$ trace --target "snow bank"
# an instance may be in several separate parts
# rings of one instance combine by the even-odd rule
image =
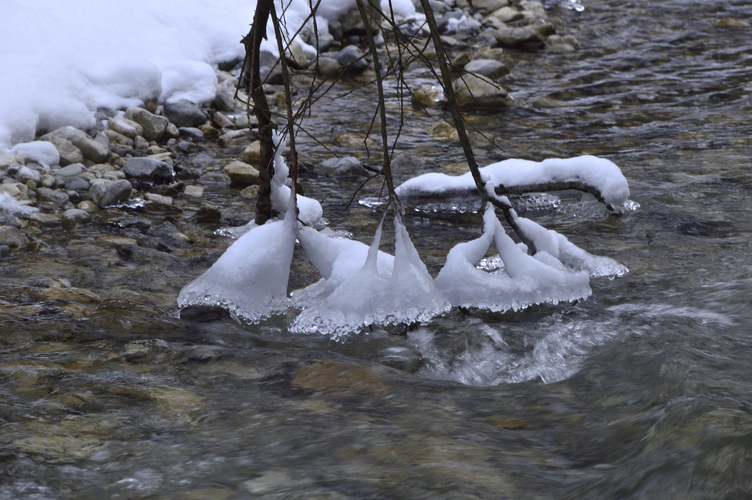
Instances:
[[[628,200],[629,192],[628,184],[619,167],[609,160],[593,156],[582,156],[568,159],[549,159],[539,162],[517,159],[511,159],[489,165],[480,169],[483,179],[489,179],[494,187],[503,186],[509,188],[519,186],[556,183],[580,183],[598,190],[607,204],[618,210],[623,209]],[[440,173],[429,173],[412,178],[397,187],[396,192],[398,196],[406,198],[418,195],[444,195],[456,192],[467,192],[475,189],[475,184],[470,172],[459,176],[451,176]]]
[[[12,154],[27,156],[30,160],[38,163],[48,168],[52,165],[59,165],[60,157],[58,150],[51,142],[43,141],[32,141],[34,142],[16,144],[9,152]]]
[[[70,125],[86,130],[94,125],[94,111],[98,108],[122,109],[152,99],[168,100],[186,98],[199,104],[213,99],[215,90],[213,68],[219,63],[242,58],[245,51],[239,40],[249,31],[257,3],[253,0],[224,0],[220,2],[205,0],[132,0],[128,2],[92,2],[85,0],[20,2],[5,0],[0,3],[0,20],[4,20],[0,33],[0,148],[7,148],[14,144],[33,140],[36,132]],[[295,33],[310,11],[308,0],[292,0],[286,10],[286,26]],[[339,2],[322,2],[321,25],[326,28],[328,19],[337,19],[356,5],[354,0],[346,0]],[[407,16],[415,12],[410,0],[393,0],[396,13]],[[271,22],[263,48],[277,54]],[[278,2],[278,12],[284,11]]]

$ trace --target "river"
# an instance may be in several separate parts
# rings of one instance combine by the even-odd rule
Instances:
[[[172,499],[517,498],[745,498],[752,495],[752,267],[750,263],[752,190],[752,4],[747,2],[591,0],[582,12],[557,10],[582,47],[574,53],[508,52],[511,75],[503,82],[517,104],[501,112],[470,115],[470,121],[497,144],[475,148],[481,165],[507,158],[539,159],[590,154],[608,158],[621,167],[639,209],[611,217],[597,204],[566,196],[557,206],[525,213],[593,254],[614,257],[631,270],[624,278],[592,280],[593,296],[579,303],[540,306],[501,315],[457,310],[399,336],[377,328],[338,343],[321,336],[288,333],[295,311],[256,325],[243,325],[225,316],[179,319],[176,302],[180,288],[206,270],[231,242],[214,230],[249,221],[253,207],[232,188],[207,188],[205,198],[223,208],[223,224],[197,224],[192,218],[199,204],[188,200],[174,209],[105,210],[74,233],[54,226],[36,232],[37,252],[17,253],[0,263],[3,280],[0,303],[0,499],[168,498]],[[436,275],[450,246],[479,234],[478,214],[411,209],[404,221],[430,272]],[[358,181],[310,175],[301,179],[308,194],[321,200],[330,226],[368,242],[381,215],[364,204],[348,205]],[[351,84],[338,87],[305,124],[322,138],[368,129],[375,94]],[[428,128],[449,113],[432,108],[429,115],[408,111],[399,150],[422,156],[430,170],[447,171],[464,160],[459,144],[430,135]],[[207,148],[184,161],[218,172],[238,151]],[[315,270],[297,250],[289,286],[299,288],[319,279]],[[301,137],[301,151],[315,162],[331,156],[324,146]],[[177,228],[192,239],[182,245],[170,236]],[[400,182],[416,174],[416,168],[395,171]],[[417,84],[428,81],[425,71],[408,72]],[[396,120],[396,97],[391,86],[389,115]],[[356,199],[376,195],[378,186],[368,186]],[[328,145],[336,153],[353,154],[352,147]]]

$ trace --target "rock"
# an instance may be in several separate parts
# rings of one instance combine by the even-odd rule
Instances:
[[[37,183],[41,181],[41,173],[38,171],[30,168],[26,166],[22,166],[18,171],[15,176],[17,181],[22,183],[26,183],[29,181],[33,181]]]
[[[136,178],[140,180],[156,183],[165,183],[173,181],[174,173],[172,167],[166,163],[149,158],[129,158],[122,169],[127,178]]]
[[[137,107],[129,107],[125,113],[125,118],[137,123],[143,128],[143,137],[148,141],[158,141],[165,135],[169,120],[165,117],[154,114],[145,109]]]
[[[258,185],[253,185],[245,188],[241,190],[240,195],[242,198],[247,199],[251,199],[255,200],[257,198],[258,194]]]
[[[57,205],[61,205],[69,201],[69,197],[67,193],[53,189],[41,187],[37,189],[37,195],[40,202],[51,202]]]
[[[344,73],[351,75],[363,73],[368,68],[368,61],[363,56],[363,52],[355,45],[348,45],[336,54],[335,58],[340,65],[345,68]]]
[[[27,156],[12,154],[0,154],[0,170],[7,171],[11,167],[20,168],[28,163],[29,160]]]
[[[190,196],[195,198],[199,198],[203,196],[204,187],[198,186],[190,185],[192,186],[186,186],[184,192],[185,196]]]
[[[199,209],[196,213],[194,219],[198,222],[207,223],[220,222],[222,215],[219,209],[214,205],[207,203],[203,203]]]
[[[241,153],[240,157],[243,162],[249,164],[257,164],[260,159],[260,141],[254,141]]]
[[[344,133],[335,137],[333,141],[334,143],[342,146],[346,146],[361,147],[367,145],[370,147],[375,145],[374,141],[367,137],[357,133]]]
[[[552,35],[547,38],[545,43],[546,49],[555,52],[574,52],[579,48],[579,44],[574,35],[569,34],[564,36],[556,35]]]
[[[212,119],[215,124],[221,129],[228,128],[234,128],[235,124],[231,119],[221,112],[217,111],[212,115]]]
[[[224,187],[230,185],[230,179],[223,173],[214,172],[210,172],[203,175],[198,179],[200,183],[205,186]]]
[[[391,163],[392,168],[396,171],[405,172],[422,172],[426,167],[426,162],[420,157],[413,154],[403,152],[395,156]]]
[[[160,195],[155,193],[145,193],[144,198],[147,201],[164,205],[173,205],[173,198],[169,196]]]
[[[77,176],[72,176],[64,179],[65,190],[82,191],[88,191],[90,184],[87,180],[81,177]]]
[[[537,23],[522,27],[504,27],[494,32],[494,37],[499,44],[506,47],[530,49],[537,49],[543,46],[547,37],[554,33],[555,31],[552,25],[548,23]]]
[[[11,248],[7,245],[0,245],[0,259],[4,259],[10,257],[11,253]]]
[[[492,12],[489,16],[494,18],[504,23],[510,23],[521,19],[525,16],[517,9],[509,6],[505,6],[498,9]]]
[[[443,92],[440,86],[436,85],[421,85],[413,90],[412,97],[412,101],[413,105],[418,106],[430,107],[438,105],[443,96]]]
[[[80,163],[84,161],[83,153],[68,140],[60,137],[49,137],[48,141],[54,145],[60,154],[60,165],[63,167],[73,163]]]
[[[247,144],[251,137],[247,129],[243,129],[239,130],[233,130],[223,134],[218,138],[220,145],[225,146],[241,146]]]
[[[108,146],[93,139],[83,131],[71,126],[66,126],[57,129],[41,137],[40,140],[48,140],[52,137],[57,137],[68,140],[77,148],[81,151],[84,157],[98,163],[106,161],[110,154]]]
[[[109,181],[107,180],[99,180],[90,187],[89,194],[92,201],[102,208],[111,206],[123,201],[127,200],[130,196],[132,189],[131,183],[126,180]]]
[[[116,150],[111,146],[116,145],[124,146],[132,148],[134,143],[133,139],[113,130],[108,129],[104,131],[105,138],[106,136],[109,141],[112,149],[114,151]]]
[[[478,59],[470,62],[463,68],[467,73],[471,73],[476,75],[485,76],[493,80],[496,80],[509,74],[509,69],[502,63],[496,60],[490,59]]]
[[[341,70],[342,66],[336,59],[323,56],[319,56],[317,64],[317,71],[319,75],[326,77],[331,75]]]
[[[179,133],[181,138],[188,139],[194,141],[199,141],[204,139],[204,133],[201,129],[194,127],[179,127]]]
[[[502,107],[508,104],[507,91],[500,86],[486,79],[469,74],[454,82],[454,88],[457,100],[457,104],[460,109],[485,109]]]
[[[229,79],[227,79],[217,84],[216,89],[216,93],[214,101],[214,107],[220,111],[232,111],[236,109],[239,103],[235,98],[235,82]]]
[[[508,0],[473,0],[472,4],[474,9],[478,12],[483,13],[481,14],[495,11],[506,6],[508,6],[509,2]]]
[[[452,140],[458,140],[459,136],[454,126],[444,121],[442,121],[432,126],[429,130],[432,136],[445,137]]]
[[[114,117],[109,119],[108,124],[109,129],[119,133],[129,138],[134,139],[138,136],[143,136],[143,127],[135,121],[122,117]]]
[[[76,208],[83,210],[91,214],[96,212],[100,209],[99,208],[96,203],[95,203],[90,200],[86,200],[81,202],[76,205]]]
[[[143,150],[147,150],[149,146],[149,142],[143,137],[141,136],[137,136],[134,140],[134,148],[136,149]]]
[[[310,66],[310,62],[308,54],[303,49],[301,45],[297,40],[293,40],[289,47],[289,50],[286,55],[287,61],[290,66],[295,69],[306,69]]]
[[[87,211],[73,208],[65,211],[62,216],[62,226],[68,229],[75,227],[77,225],[88,224],[91,220],[91,215]]]
[[[219,135],[220,131],[216,129],[213,125],[207,122],[199,126],[198,128],[202,133],[204,137],[215,137]]]
[[[207,121],[207,117],[199,107],[190,101],[183,100],[171,102],[169,101],[164,104],[164,113],[171,123],[175,124],[178,127],[195,127],[204,123]]]
[[[454,57],[451,61],[452,70],[456,71],[459,68],[464,68],[465,65],[471,61],[471,54],[465,51],[462,51]]]
[[[169,123],[166,129],[166,135],[170,138],[177,138],[181,135],[180,134],[178,127],[174,124],[173,123]]]
[[[4,210],[0,210],[0,226],[12,226],[21,229],[22,225],[21,221],[16,217],[10,213]]]
[[[86,169],[84,165],[80,163],[74,163],[66,166],[54,172],[56,176],[65,178],[66,177],[76,176],[80,175],[86,171]]]
[[[2,245],[11,248],[16,248],[28,241],[27,237],[18,229],[12,226],[0,226],[0,245]]]
[[[259,173],[257,169],[246,163],[234,161],[224,167],[225,174],[230,178],[233,183],[239,184],[245,186],[258,183]]]
[[[353,157],[344,157],[340,158],[331,158],[319,163],[316,167],[316,171],[325,174],[338,176],[355,175],[368,176],[369,174],[367,170],[363,167],[358,159]]]

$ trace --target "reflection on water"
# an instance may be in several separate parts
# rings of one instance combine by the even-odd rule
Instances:
[[[29,251],[2,261],[0,300],[0,499],[115,498],[676,498],[743,498],[752,494],[752,396],[749,298],[752,294],[750,170],[752,117],[752,10],[748,1],[587,1],[583,12],[560,8],[562,32],[575,34],[582,48],[575,53],[508,53],[511,74],[505,82],[519,104],[501,113],[473,116],[473,123],[495,137],[498,145],[477,147],[481,165],[516,156],[533,160],[586,154],[603,155],[622,167],[640,209],[615,218],[574,197],[530,208],[527,215],[594,254],[614,257],[628,266],[631,273],[615,280],[595,279],[589,300],[497,315],[458,310],[416,329],[368,330],[339,344],[321,336],[287,333],[293,313],[246,327],[217,310],[179,320],[175,303],[180,288],[211,265],[232,240],[214,232],[223,225],[199,225],[190,218],[201,204],[187,201],[177,214],[150,212],[148,207],[104,211],[74,233],[51,227],[37,232]],[[457,209],[414,212],[405,219],[415,245],[434,276],[453,244],[480,234],[478,215],[458,205]],[[331,228],[368,242],[380,217],[373,208],[357,204],[344,211],[358,182],[311,176],[302,181],[309,193],[321,199]],[[431,169],[464,161],[458,144],[427,132],[446,112],[408,113],[401,148],[423,157]],[[306,122],[324,138],[367,128],[372,95],[357,90],[345,110],[341,100],[321,100],[322,111]],[[225,220],[240,225],[250,220],[249,202],[223,186],[207,186],[205,200],[222,207]],[[289,285],[297,289],[319,279],[311,265],[297,255]],[[207,152],[187,160],[208,169],[221,168],[226,151]],[[301,149],[315,162],[332,154],[316,143],[301,137]],[[378,164],[378,158],[342,145],[330,148]],[[367,186],[360,198],[378,197],[379,186]],[[408,167],[396,173],[400,182],[418,173]],[[420,83],[428,77],[418,69],[412,76]]]

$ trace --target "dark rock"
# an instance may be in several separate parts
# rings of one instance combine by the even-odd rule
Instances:
[[[193,127],[179,127],[180,137],[196,141],[204,139],[204,135],[203,131],[197,128]]]
[[[82,191],[86,191],[90,188],[90,183],[85,179],[77,176],[73,176],[64,178],[65,190]]]
[[[0,245],[0,259],[4,259],[10,257],[11,254],[11,250],[9,246],[5,245]]]
[[[142,126],[143,130],[143,137],[149,141],[155,141],[161,139],[165,133],[170,121],[165,117],[154,114],[145,109],[136,107],[129,107],[125,113],[125,118],[132,120]]]
[[[363,73],[368,68],[368,61],[363,57],[363,53],[356,45],[349,45],[338,52],[335,56],[335,58],[344,69],[345,73],[350,75]]]
[[[126,180],[120,180],[116,181],[104,181],[98,182],[91,186],[89,190],[89,194],[92,201],[102,208],[114,205],[125,200],[129,199],[132,189],[131,183]]]
[[[465,65],[464,70],[469,73],[488,77],[495,80],[507,75],[510,71],[502,62],[491,59],[478,59],[470,62]]]
[[[353,157],[345,157],[341,158],[332,158],[319,163],[316,167],[316,171],[319,173],[338,176],[354,175],[367,176],[369,175],[368,171],[363,167],[358,159]]]
[[[0,226],[0,245],[12,248],[16,248],[21,245],[25,244],[28,240],[26,236],[17,228],[12,226]]]
[[[173,102],[167,102],[164,106],[164,114],[170,121],[178,127],[195,127],[204,123],[207,121],[207,117],[199,107],[190,101],[184,100]]]
[[[134,178],[143,181],[158,183],[167,183],[172,181],[174,177],[174,173],[171,166],[164,162],[149,158],[131,158],[124,164],[123,171],[128,178]]]
[[[40,202],[51,202],[57,205],[61,205],[69,201],[69,196],[65,192],[47,188],[41,187],[37,189],[37,194]]]
[[[219,222],[222,216],[221,212],[216,206],[207,203],[203,203],[193,218],[198,222],[207,223]]]

